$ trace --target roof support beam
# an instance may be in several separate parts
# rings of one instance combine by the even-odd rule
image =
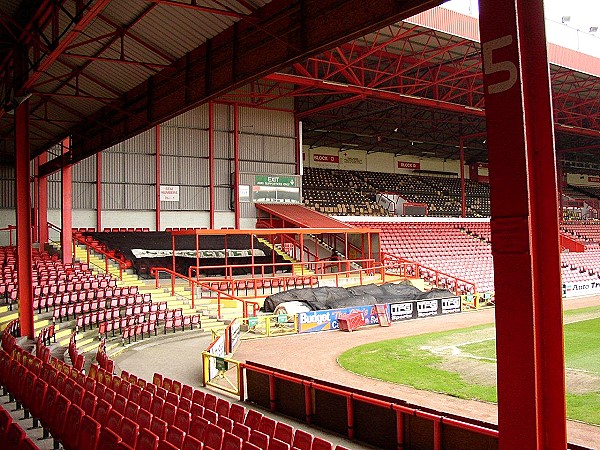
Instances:
[[[47,163],[39,169],[41,174],[53,173],[65,164],[74,163],[126,139],[149,129],[153,126],[260,77],[301,60],[310,54],[325,50],[442,3],[442,0],[381,0],[365,8],[362,0],[348,0],[332,3],[319,0],[274,0],[238,23],[180,59],[164,70],[122,96],[113,108],[105,107],[92,117],[86,118],[76,127],[86,139],[73,139],[71,151]],[[97,121],[117,124],[114,130],[107,130],[97,125]]]

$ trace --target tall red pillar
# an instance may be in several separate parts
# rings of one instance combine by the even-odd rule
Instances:
[[[102,153],[100,152],[96,154],[96,232],[102,232],[102,168]]]
[[[61,236],[62,259],[64,263],[71,263],[73,250],[72,243],[72,165],[63,166],[61,173],[62,208],[61,211],[61,227],[62,231]],[[70,150],[70,138],[66,138],[62,143],[62,153],[64,154]]]
[[[39,233],[39,242],[40,250],[44,250],[44,245],[48,243],[48,228],[47,224],[48,220],[48,180],[46,175],[38,178],[38,202],[36,206],[38,212],[37,216]],[[38,156],[37,161],[39,167],[47,161],[47,153],[44,152]]]
[[[160,133],[161,129],[159,124],[155,128],[155,200],[156,204],[155,219],[155,231],[161,231],[161,203],[160,196],[161,174],[161,135]]]
[[[29,105],[27,100],[17,107],[15,112],[16,180],[16,206],[17,247],[18,294],[19,300],[19,315],[21,335],[33,339],[34,335],[32,264],[31,224],[30,173],[29,124]]]
[[[491,215],[492,249],[495,273],[498,394],[499,450],[541,450],[566,449],[566,419],[564,373],[564,355],[557,197],[553,126],[542,0],[480,0],[480,25],[489,155],[489,173],[491,189]]]

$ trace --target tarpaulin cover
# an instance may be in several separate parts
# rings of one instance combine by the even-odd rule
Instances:
[[[382,285],[367,285],[349,288],[328,287],[293,289],[268,296],[264,301],[264,312],[273,312],[280,303],[291,301],[302,301],[313,310],[333,309],[356,306],[366,306],[381,303],[390,303],[421,299],[445,298],[455,296],[447,290],[435,289],[424,293],[412,285],[388,283]]]

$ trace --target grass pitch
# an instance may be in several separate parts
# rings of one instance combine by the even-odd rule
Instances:
[[[495,329],[491,324],[446,332],[427,334],[368,344],[354,348],[342,354],[338,359],[340,365],[346,369],[358,374],[394,383],[408,385],[420,389],[443,393],[461,398],[497,402],[496,377]],[[565,352],[567,372],[567,413],[570,418],[600,425],[600,307],[565,311]]]

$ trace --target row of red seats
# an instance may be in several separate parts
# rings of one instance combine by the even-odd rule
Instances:
[[[59,304],[52,305],[39,303],[34,300],[33,304],[39,313],[44,306],[47,311],[49,306],[53,306],[53,320],[59,320],[62,322],[63,317],[69,320],[69,317],[76,317],[85,314],[97,312],[117,308],[115,309],[124,308],[125,311],[132,310],[139,310],[139,312],[148,312],[161,310],[162,305],[165,304],[162,309],[166,309],[166,302],[152,303],[151,294],[131,294],[127,296],[113,297],[109,299],[101,299],[77,301],[73,303]]]
[[[64,294],[85,293],[85,297],[89,299],[96,298],[103,298],[115,296],[120,296],[135,295],[139,293],[139,286],[130,286],[118,287],[115,280],[111,278],[106,279],[74,284],[72,289],[65,289],[65,285],[56,284],[34,287],[34,297],[50,297]]]
[[[18,423],[17,421],[13,421],[12,417],[9,412],[0,405],[0,440],[3,444],[3,449],[8,450],[39,450],[39,448],[32,439],[28,437],[26,433]]]
[[[142,340],[147,332],[149,338],[152,331],[156,337],[159,320],[152,318],[152,313],[149,320],[140,323],[129,325],[125,327],[120,326],[122,344],[125,344],[126,339],[130,344],[132,336],[136,342],[139,336]],[[169,331],[175,332],[179,327],[183,332],[188,325],[190,329],[193,329],[194,325],[201,326],[201,315],[198,314],[190,315],[169,317],[164,320],[164,335]],[[112,330],[114,335],[114,322],[111,328],[111,324],[107,324],[106,334],[107,333]]]
[[[71,360],[71,363],[74,369],[79,371],[83,370],[85,362],[85,355],[78,352],[76,344],[76,330],[71,335],[69,344],[68,349],[69,356]]]
[[[101,338],[96,355],[96,360],[100,368],[110,373],[114,373],[114,361],[110,359],[106,352],[105,339]]]
[[[20,408],[22,404],[33,415],[35,427],[39,418],[46,433],[50,432],[56,441],[62,443],[66,450],[112,448],[123,450],[172,450],[176,449],[253,450],[288,450],[292,448],[303,450],[333,450],[332,444],[301,430],[293,430],[290,426],[266,417],[256,411],[245,412],[245,408],[174,381],[162,380],[163,386],[171,386],[171,391],[128,375],[126,380],[92,365],[89,377],[51,358],[55,364],[46,364],[14,345],[12,356],[0,350],[0,383],[9,388]]]
[[[152,383],[157,387],[157,393],[161,389],[167,392],[167,401],[181,408],[187,409],[191,401],[191,409],[193,417],[190,429],[194,428],[194,433],[206,432],[210,424],[215,424],[225,430],[225,437],[231,434],[240,438],[244,449],[307,450],[333,450],[333,445],[327,441],[301,429],[295,429],[290,425],[268,417],[255,410],[246,411],[244,407],[236,403],[232,403],[209,393],[196,395],[197,391],[192,391],[191,387],[155,372]],[[124,371],[121,375],[122,379],[134,380],[138,379]],[[338,445],[335,450],[345,450],[345,447]],[[247,443],[254,446],[246,447]]]

